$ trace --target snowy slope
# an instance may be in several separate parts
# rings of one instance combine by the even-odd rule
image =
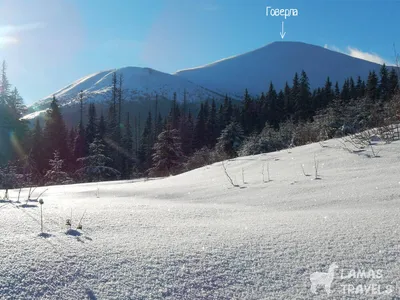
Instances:
[[[316,271],[327,272],[330,264],[336,262],[339,267],[333,279],[331,299],[396,299],[400,294],[398,289],[387,295],[354,295],[345,293],[342,285],[378,284],[383,292],[387,285],[393,286],[398,283],[400,271],[399,258],[400,191],[399,142],[374,146],[380,158],[367,158],[367,153],[353,154],[342,149],[342,144],[337,139],[325,142],[325,147],[315,144],[269,154],[239,158],[226,162],[227,170],[241,188],[230,187],[220,163],[166,179],[57,186],[50,187],[43,197],[44,225],[48,238],[38,237],[40,210],[35,202],[24,208],[15,203],[0,203],[2,235],[0,239],[0,299],[249,299],[328,299],[321,286],[314,296],[310,290],[310,275]],[[341,277],[352,269],[381,270],[381,278],[359,279]],[[75,227],[84,212],[83,230],[73,235],[66,235],[65,220],[72,214],[73,223]],[[304,176],[301,168],[313,175],[314,153],[319,164],[320,180],[313,180],[313,176]],[[261,173],[262,164],[268,161],[271,181],[263,184]],[[11,191],[12,201],[16,200],[18,191]],[[26,199],[27,191],[23,190],[22,197]],[[34,194],[40,193],[45,188],[39,188]],[[246,184],[242,183],[242,168]]]
[[[365,78],[371,70],[379,70],[380,65],[356,58],[318,46],[297,42],[274,42],[256,50],[197,68],[178,71],[176,75],[223,94],[242,96],[246,87],[251,94],[257,95],[267,91],[271,80],[277,89],[283,88],[286,81],[291,84],[295,73],[305,70],[310,80],[311,87],[322,87],[329,75],[333,82],[337,81],[341,83],[347,78],[351,76],[356,79],[358,75]]]
[[[126,67],[115,70],[109,70],[86,76],[33,104],[32,107],[39,107],[50,102],[54,94],[61,105],[66,105],[78,102],[78,95],[80,91],[84,92],[86,97],[95,101],[103,101],[109,99],[112,85],[112,76],[115,71],[118,78],[122,73],[124,82],[123,86],[125,97],[128,101],[133,100],[152,98],[153,99],[156,95],[167,98],[172,100],[174,92],[176,92],[178,101],[182,101],[186,90],[187,101],[200,101],[214,98],[218,100],[222,96],[199,86],[183,78],[175,76],[148,68],[130,67]]]

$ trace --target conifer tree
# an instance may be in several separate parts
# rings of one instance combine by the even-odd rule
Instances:
[[[219,135],[219,130],[218,126],[217,113],[215,100],[213,100],[211,106],[211,108],[210,113],[206,122],[207,135],[207,139],[206,143],[209,148],[213,148],[215,146],[217,139]]]
[[[371,72],[370,72],[368,77],[366,89],[367,89],[367,97],[372,101],[370,102],[375,103],[377,98],[378,98],[379,93],[378,92],[378,78],[374,70]]]
[[[339,84],[336,80],[334,91],[334,99],[339,100],[340,98],[341,93],[340,91]]]
[[[79,164],[83,166],[75,172],[81,180],[90,182],[97,181],[114,179],[118,179],[120,175],[119,171],[107,165],[112,163],[112,159],[106,155],[105,146],[102,140],[97,135],[95,139],[89,146],[89,155],[78,159]]]
[[[390,99],[391,95],[391,88],[389,78],[389,72],[385,64],[384,63],[381,67],[380,72],[380,76],[379,89],[380,99],[382,102],[386,102]]]
[[[103,113],[101,113],[101,114],[98,126],[98,134],[100,139],[104,140],[106,136],[107,130],[107,124],[104,117]]]
[[[45,159],[51,159],[47,156],[58,151],[61,160],[67,160],[70,156],[68,145],[68,132],[67,130],[55,96],[53,98],[46,116],[45,123],[44,131],[45,151]]]
[[[127,114],[124,126],[124,130],[122,140],[122,144],[124,151],[123,164],[122,166],[123,168],[121,173],[124,178],[129,178],[130,175],[133,169],[133,134],[131,125],[130,120],[130,116],[128,112]]]
[[[140,170],[145,171],[149,169],[151,165],[151,160],[152,150],[154,142],[153,134],[152,117],[151,111],[149,111],[148,115],[142,135],[138,152],[138,158],[141,165],[141,166]]]
[[[182,163],[184,156],[181,147],[181,143],[179,134],[178,130],[172,128],[172,126],[168,124],[165,130],[161,133],[160,133],[154,146],[154,153],[152,156],[153,166],[150,170],[150,174],[154,176],[166,176],[174,174],[178,171]]]
[[[222,124],[224,129],[230,122],[231,122],[233,114],[233,110],[232,103],[231,99],[226,95],[224,100],[223,107],[223,112],[224,116],[223,119],[224,123]]]
[[[80,120],[77,131],[74,143],[73,156],[75,162],[77,158],[84,157],[87,153],[86,135],[83,123],[83,95],[82,91],[79,95],[80,101]],[[80,167],[82,166],[77,166]]]
[[[294,109],[293,94],[291,89],[289,86],[288,82],[286,82],[285,85],[283,93],[284,93],[284,103],[285,119],[289,119],[294,113]],[[264,128],[264,127],[265,126],[261,127]]]
[[[224,130],[223,129],[216,145],[216,148],[219,153],[228,155],[230,157],[237,157],[239,149],[244,139],[244,132],[240,124],[236,122],[231,122]]]
[[[194,127],[192,115],[190,111],[189,111],[188,115],[184,118],[183,119],[182,117],[180,131],[179,129],[181,139],[183,155],[188,156],[193,153],[193,146],[192,148],[193,142],[193,135]]]
[[[44,160],[44,147],[43,134],[39,119],[36,119],[35,124],[35,126],[31,134],[31,149],[30,151],[32,160],[33,160],[36,166],[36,168],[39,174],[43,174],[44,171],[46,167],[46,164]]]
[[[44,177],[46,184],[47,185],[68,184],[73,183],[72,179],[69,177],[68,173],[63,171],[63,167],[64,161],[60,156],[60,153],[56,150],[53,155],[53,158],[49,160],[50,169],[47,171]]]
[[[399,78],[397,73],[395,69],[393,68],[392,68],[389,75],[389,85],[390,95],[392,96],[398,91],[399,87]]]
[[[86,141],[88,144],[89,145],[93,142],[96,136],[98,130],[97,129],[97,121],[96,108],[94,104],[92,103],[89,104],[88,115],[88,121],[86,127],[85,134],[86,132]]]
[[[249,94],[248,90],[246,88],[243,101],[242,118],[241,124],[244,130],[245,134],[250,134],[253,130],[253,122],[252,117],[253,103],[252,99]]]
[[[298,91],[298,95],[295,99],[295,120],[300,121],[305,121],[309,120],[312,114],[310,111],[311,109],[311,99],[310,87],[308,77],[305,72],[304,69],[301,74],[301,76]],[[297,85],[294,80],[293,88]]]
[[[193,144],[193,150],[198,150],[205,146],[206,144],[205,133],[206,135],[206,121],[204,109],[204,105],[205,104],[201,103],[200,108],[200,110],[198,114],[194,129]]]
[[[364,97],[365,93],[365,82],[360,78],[362,77],[358,76],[356,85],[357,97],[355,98],[360,98]]]
[[[296,71],[294,78],[293,77],[293,82],[291,90],[291,100],[293,104],[293,106],[294,112],[293,110],[294,119],[297,121],[303,113],[304,112],[298,110],[303,108],[301,108],[300,89],[300,85],[298,73]]]
[[[275,128],[278,128],[279,124],[279,112],[280,108],[278,106],[278,96],[272,83],[271,81],[269,88],[266,98],[267,103],[268,107],[267,114],[267,120],[269,124]]]
[[[322,92],[321,101],[322,102],[319,108],[325,108],[331,103],[334,98],[334,94],[332,88],[332,82],[331,82],[329,77],[328,76],[326,81]]]

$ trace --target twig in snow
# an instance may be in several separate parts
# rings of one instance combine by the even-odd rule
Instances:
[[[20,203],[20,196],[22,188],[20,188],[19,191],[18,195],[18,199],[17,202]]]
[[[304,169],[304,164],[301,165],[302,171],[304,176],[309,177],[310,176],[308,173],[307,175]]]
[[[82,229],[82,223],[81,223],[86,212],[86,210],[85,210],[82,216],[79,221],[77,228],[78,229]]]
[[[321,179],[318,174],[318,171],[319,163],[316,159],[316,155],[314,153],[314,160],[315,176],[315,180],[320,179]]]
[[[222,164],[222,166],[225,174],[228,180],[233,187],[239,187],[239,185],[235,184],[234,183],[232,179],[228,173],[225,165],[223,161]]]
[[[270,182],[271,181],[270,176],[269,166],[269,162],[267,162],[267,178],[268,178],[267,182]],[[265,163],[263,163],[262,172],[263,180],[264,184],[266,182],[265,179]]]

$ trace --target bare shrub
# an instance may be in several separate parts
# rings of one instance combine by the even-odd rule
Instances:
[[[232,179],[232,178],[229,174],[224,163],[224,161],[222,161],[222,166],[225,174],[230,184],[234,187],[239,187],[239,185],[235,184]]]
[[[213,163],[225,160],[229,158],[227,154],[214,150],[212,150],[206,147],[201,148],[203,149],[198,150],[190,157],[184,165],[184,169],[187,171],[202,167],[208,165],[213,164]]]

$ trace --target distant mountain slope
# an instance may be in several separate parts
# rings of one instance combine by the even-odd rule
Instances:
[[[353,57],[318,46],[297,42],[274,42],[262,48],[240,55],[215,62],[201,67],[179,71],[174,74],[189,80],[207,88],[223,94],[242,96],[246,88],[253,94],[259,94],[268,90],[270,80],[278,90],[284,87],[286,80],[291,84],[295,72],[305,70],[310,80],[311,87],[318,87],[323,86],[327,77],[334,81],[343,82],[345,78],[352,76],[366,78],[370,70],[379,70],[380,65]]]
[[[221,98],[222,96],[186,80],[185,78],[157,71],[149,68],[127,67],[121,69],[104,71],[84,77],[31,105],[32,111],[47,107],[54,94],[61,105],[75,104],[78,100],[78,95],[81,90],[84,91],[86,97],[95,101],[101,102],[109,98],[112,85],[112,76],[115,71],[118,77],[121,73],[123,76],[123,87],[126,100],[144,100],[148,98],[153,98],[157,95],[163,98],[172,99],[175,91],[177,93],[178,101],[182,101],[185,93],[188,101],[195,102],[215,98]]]

